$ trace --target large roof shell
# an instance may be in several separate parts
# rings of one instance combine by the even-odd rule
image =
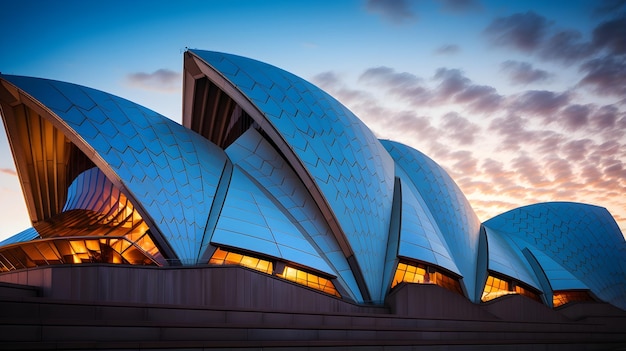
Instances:
[[[63,82],[36,78],[1,75],[2,83],[8,91],[13,91],[15,100],[37,109],[41,118],[51,123],[97,165],[116,186],[130,199],[153,230],[153,234],[164,249],[171,248],[170,259],[176,259],[186,263],[195,263],[201,253],[207,218],[221,173],[228,161],[223,151],[197,134],[159,114],[122,98],[93,89]],[[28,174],[32,174],[34,165],[25,162],[18,165],[18,171],[23,183],[29,184]],[[66,191],[70,183],[59,185],[58,189],[49,189],[50,192]],[[9,120],[7,127],[8,133],[18,133]],[[29,152],[13,145],[16,153]],[[33,218],[34,222],[46,218]],[[38,206],[31,201],[30,207]]]
[[[443,236],[458,268],[463,278],[462,282],[470,300],[475,302],[479,301],[476,287],[477,273],[487,268],[478,266],[479,237],[481,224],[466,198],[458,187],[444,169],[419,151],[399,143],[382,139],[382,143],[399,167],[402,168],[423,199]]]
[[[520,249],[527,248],[532,252],[551,282],[553,290],[582,288],[588,286],[596,296],[626,310],[626,244],[614,219],[605,208],[586,204],[567,202],[552,202],[525,206],[507,212],[493,218],[484,223],[486,227],[497,231],[513,240]],[[560,267],[568,272],[563,272]]]
[[[296,172],[308,187],[339,241],[345,256],[352,257],[358,265],[357,271],[361,272],[371,299],[379,302],[382,298],[380,292],[393,196],[394,176],[393,161],[370,130],[353,114],[335,99],[307,81],[281,69],[252,59],[216,52],[190,50],[192,56],[202,73],[211,79],[240,104],[285,155]],[[184,118],[185,126],[194,125],[193,121]]]

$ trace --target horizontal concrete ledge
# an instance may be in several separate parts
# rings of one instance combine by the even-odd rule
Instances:
[[[293,349],[316,350],[349,349],[393,350],[416,349],[495,350],[505,345],[507,350],[602,350],[626,347],[626,313],[607,304],[579,304],[554,310],[522,296],[513,295],[484,304],[473,304],[462,296],[435,285],[402,284],[396,287],[383,307],[356,305],[292,283],[239,267],[208,267],[153,269],[102,265],[45,268],[0,275],[0,279],[15,284],[30,284],[36,288],[24,288],[24,293],[0,298],[0,349],[102,349],[119,350],[186,349],[192,350],[240,348],[246,350]]]

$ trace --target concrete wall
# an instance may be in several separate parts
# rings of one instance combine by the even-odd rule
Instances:
[[[626,350],[626,313],[599,303],[576,307],[566,314],[567,306],[554,311],[521,296],[494,300],[488,304],[474,305],[461,296],[434,285],[400,284],[387,299],[387,308],[355,305],[267,275],[236,267],[160,269],[103,265],[50,267],[0,274],[0,281],[21,284],[28,282],[42,289],[3,284],[12,293],[2,296],[3,287],[0,283],[0,349],[85,350],[153,350],[157,349],[200,350],[236,348],[240,350],[477,350]],[[596,311],[585,319],[585,311]],[[527,309],[526,315],[513,308]],[[608,316],[598,311],[609,311]],[[575,321],[566,315],[578,317]]]
[[[359,306],[285,280],[241,267],[226,266],[177,268],[164,268],[93,264],[95,265],[70,265],[42,267],[0,274],[0,282],[29,285],[39,287],[46,298],[77,301],[120,302],[154,304],[171,304],[176,305],[260,309],[278,311],[312,311],[329,313],[336,312],[387,313],[387,308]]]

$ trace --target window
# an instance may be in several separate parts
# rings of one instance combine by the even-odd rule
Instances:
[[[227,265],[238,265],[242,266],[266,273],[271,275],[273,272],[273,263],[269,261],[254,257],[233,252],[229,251],[222,250],[221,248],[218,248],[213,255],[209,261],[210,264]]]
[[[290,266],[286,265],[282,272],[273,273],[274,265],[272,261],[231,251],[222,248],[218,248],[209,261],[209,264],[226,265],[237,265],[246,267],[287,280],[303,285],[308,287],[337,297],[341,297],[330,278],[325,277]]]
[[[117,264],[144,265],[159,265],[156,261],[136,244],[124,237],[102,237],[98,238],[88,237],[71,237],[67,238],[55,238],[36,240],[7,246],[0,250],[0,272],[34,267],[61,264],[106,263]]]
[[[334,296],[341,297],[341,296],[337,291],[332,282],[328,279],[324,278],[312,273],[306,272],[296,268],[288,266],[285,266],[283,272],[277,275],[277,276],[290,281],[295,282],[326,293]]]
[[[482,296],[481,301],[486,302],[508,294],[519,294],[530,298],[536,301],[541,302],[539,294],[536,290],[522,283],[503,276],[495,276],[490,274],[486,282]]]
[[[595,299],[590,295],[588,291],[582,290],[569,290],[571,291],[563,290],[559,291],[553,291],[553,305],[555,308],[566,304],[571,302],[580,301],[595,301]]]
[[[432,266],[428,266],[421,263],[417,263],[399,262],[391,285],[391,289],[401,282],[423,284],[435,284],[463,295],[463,293],[458,280],[450,275],[439,270]]]

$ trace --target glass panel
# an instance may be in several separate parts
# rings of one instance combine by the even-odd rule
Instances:
[[[435,284],[463,295],[463,293],[459,281],[455,278],[437,270],[433,267],[418,263],[409,263],[399,262],[391,285],[391,289],[401,282],[424,284]]]
[[[331,281],[325,278],[319,276],[313,273],[307,272],[290,266],[286,266],[281,274],[276,275],[285,279],[308,287],[316,290],[321,291],[334,296],[341,297]]]
[[[553,296],[553,304],[555,308],[566,304],[571,302],[580,301],[595,301],[588,291],[584,291],[576,290],[578,291],[571,290],[573,291],[554,291]]]
[[[147,265],[158,265],[155,261],[138,247],[123,238],[104,239],[88,237],[84,238],[55,238],[28,242],[11,245],[0,250],[0,257],[4,258],[1,270],[14,270],[32,267],[61,264],[103,263]],[[118,248],[126,248],[123,256],[106,243],[115,242]]]
[[[231,252],[218,248],[208,262],[211,264],[224,265],[238,265],[246,267],[260,271],[268,274],[272,274],[273,270],[273,266],[272,262],[255,257],[232,252]]]
[[[490,275],[487,280],[482,296],[481,300],[484,302],[489,301],[501,296],[516,293],[510,290],[510,283],[507,281]]]

